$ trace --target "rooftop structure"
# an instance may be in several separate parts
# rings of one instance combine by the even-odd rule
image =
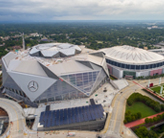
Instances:
[[[150,51],[161,55],[164,56],[164,49],[162,48],[160,49],[152,49],[148,51]]]
[[[31,56],[40,56],[49,58],[56,57],[56,58],[59,57],[65,57],[72,56],[81,52],[81,48],[80,50],[79,46],[71,44],[65,43],[48,43],[44,44],[40,44],[33,47],[32,48],[29,53],[30,53]]]
[[[66,129],[70,129],[91,130],[99,129],[103,128],[104,122],[106,117],[103,112],[104,112],[103,107],[100,105],[90,105],[88,106],[84,106],[72,108],[68,108],[59,110],[43,111],[40,116],[38,127],[38,130],[52,130]],[[94,124],[97,123],[97,125]]]

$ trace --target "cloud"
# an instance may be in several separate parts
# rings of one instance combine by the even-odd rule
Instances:
[[[109,20],[129,19],[127,20],[134,19],[159,19],[157,20],[163,19],[164,11],[164,1],[162,0],[27,0],[0,0],[0,20],[16,20],[20,19],[24,20],[28,19],[29,20],[64,20]]]

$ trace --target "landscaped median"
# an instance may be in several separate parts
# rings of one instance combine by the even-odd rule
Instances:
[[[148,127],[155,124],[155,123],[159,123],[160,121],[164,121],[164,104],[160,104],[159,102],[155,101],[150,98],[139,93],[133,93],[127,100],[126,110],[124,124],[125,122],[125,126],[129,128],[133,128],[131,129],[137,134],[139,138],[145,138],[145,136],[143,135],[147,134],[147,136],[152,134],[153,138],[155,138],[159,135],[154,132],[155,131],[150,130],[150,131],[145,128]],[[145,132],[142,133],[141,131],[139,134],[139,130],[141,129]],[[141,127],[140,129],[140,125],[142,125]],[[149,118],[151,119],[146,119]],[[145,122],[146,120],[146,124]]]
[[[162,111],[164,111],[164,107],[163,103],[162,106],[160,103],[153,100],[146,96],[144,96],[138,93],[133,93],[127,100],[127,104],[126,109],[125,118],[124,122],[125,124],[142,118],[158,113]]]

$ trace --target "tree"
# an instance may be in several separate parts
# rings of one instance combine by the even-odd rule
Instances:
[[[137,114],[137,118],[140,119],[142,115],[141,114],[139,111]]]
[[[127,120],[124,120],[124,124],[128,123]]]
[[[149,119],[150,123],[153,123],[153,119],[151,118]]]
[[[146,118],[145,121],[146,124],[150,122],[149,118]]]
[[[130,107],[133,103],[133,101],[129,99],[128,98],[127,103]]]
[[[125,118],[127,122],[131,122],[132,121],[131,116],[126,116],[126,118]]]
[[[164,111],[164,104],[162,104],[161,107],[161,111]]]
[[[155,116],[153,119],[153,122],[157,122],[157,118]]]
[[[149,132],[145,126],[140,126],[140,127],[135,129],[134,131],[139,138],[157,138],[158,136],[155,132],[151,130]]]
[[[136,118],[133,114],[131,117],[132,122],[133,121],[137,120],[136,119]]]

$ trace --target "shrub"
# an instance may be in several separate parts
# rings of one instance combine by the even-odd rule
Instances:
[[[136,112],[137,118],[138,119],[140,119],[142,115],[141,114],[139,111],[137,114]]]
[[[140,127],[135,129],[134,131],[139,138],[157,138],[158,136],[154,131],[150,130],[151,131],[147,130],[148,129],[144,126],[142,126]]]
[[[149,118],[146,118],[145,121],[146,124],[150,122]]]
[[[131,114],[130,110],[129,112],[128,110],[125,114],[125,118],[124,122],[125,124],[136,120],[141,118],[141,113],[139,112],[135,114]]]

